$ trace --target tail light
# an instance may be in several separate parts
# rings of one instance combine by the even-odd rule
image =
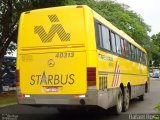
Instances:
[[[20,94],[18,95],[19,99],[24,99],[25,98],[25,94]]]
[[[19,86],[19,81],[20,77],[19,70],[16,70],[16,86]]]
[[[96,68],[94,67],[91,67],[87,68],[87,86],[96,86]]]

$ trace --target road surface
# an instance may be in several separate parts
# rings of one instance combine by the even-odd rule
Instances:
[[[108,110],[105,112],[100,110],[95,112],[94,111],[88,112],[78,112],[77,114],[73,113],[67,114],[68,115],[60,114],[55,108],[51,107],[41,107],[37,108],[29,106],[21,105],[13,105],[0,108],[0,115],[1,113],[0,119],[5,120],[6,117],[13,118],[15,118],[15,120],[56,120],[85,120],[83,119],[90,120],[115,120],[134,119],[135,116],[133,116],[137,114],[140,116],[136,116],[137,117],[139,117],[137,119],[141,119],[140,118],[148,120],[152,118],[152,114],[150,117],[148,114],[157,113],[154,108],[160,101],[160,79],[154,79],[152,78],[150,82],[150,92],[147,94],[145,94],[145,99],[144,101],[140,101],[137,99],[132,100],[130,104],[130,107],[128,111],[117,116],[118,115],[113,115],[111,111],[109,110]],[[142,115],[141,117],[139,114],[143,114]]]

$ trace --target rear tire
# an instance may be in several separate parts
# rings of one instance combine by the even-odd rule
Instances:
[[[144,101],[144,94],[142,95],[140,95],[139,98],[140,101]]]
[[[130,99],[130,95],[128,87],[127,86],[124,90],[123,101],[122,111],[125,112],[129,109]]]
[[[113,109],[116,115],[119,115],[122,111],[123,97],[122,91],[121,88],[117,96],[116,106],[113,107]]]
[[[149,89],[149,87],[147,83],[145,85],[145,93],[148,93]]]

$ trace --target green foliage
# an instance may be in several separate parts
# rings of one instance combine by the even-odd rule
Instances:
[[[15,91],[11,91],[7,93],[0,93],[0,105],[2,105],[13,104],[17,102],[16,99],[16,92]]]
[[[19,17],[22,11],[24,11],[30,8],[30,2],[26,0],[1,0],[0,3],[0,34],[0,58],[4,58],[3,57],[6,53],[7,50],[10,50],[7,52],[12,52],[16,49],[16,45],[15,44],[13,44],[17,42],[18,24]],[[1,61],[0,64],[1,66]]]
[[[160,111],[160,102],[155,108],[155,109],[158,113],[159,114],[155,115],[153,119],[156,120],[160,120],[160,113],[159,115]]]
[[[160,102],[155,108],[159,113],[160,111]]]
[[[159,33],[154,35],[151,37],[152,41],[152,45],[151,49],[152,55],[152,59],[154,62],[154,66],[156,66],[156,67],[160,65],[160,31]]]

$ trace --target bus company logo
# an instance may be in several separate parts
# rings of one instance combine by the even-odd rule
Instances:
[[[61,24],[58,23],[60,22],[57,16],[55,15],[48,15],[48,18],[51,23],[53,23],[53,24],[50,28],[49,32],[47,33],[42,25],[38,26],[35,26],[34,28],[34,32],[36,35],[37,33],[39,37],[43,43],[53,42],[52,41],[52,40],[54,37],[56,33],[57,33],[57,34],[59,37],[61,41],[70,41],[70,33],[66,33],[66,32]]]
[[[55,64],[54,60],[53,59],[49,59],[48,61],[48,65],[49,67],[53,67]]]

